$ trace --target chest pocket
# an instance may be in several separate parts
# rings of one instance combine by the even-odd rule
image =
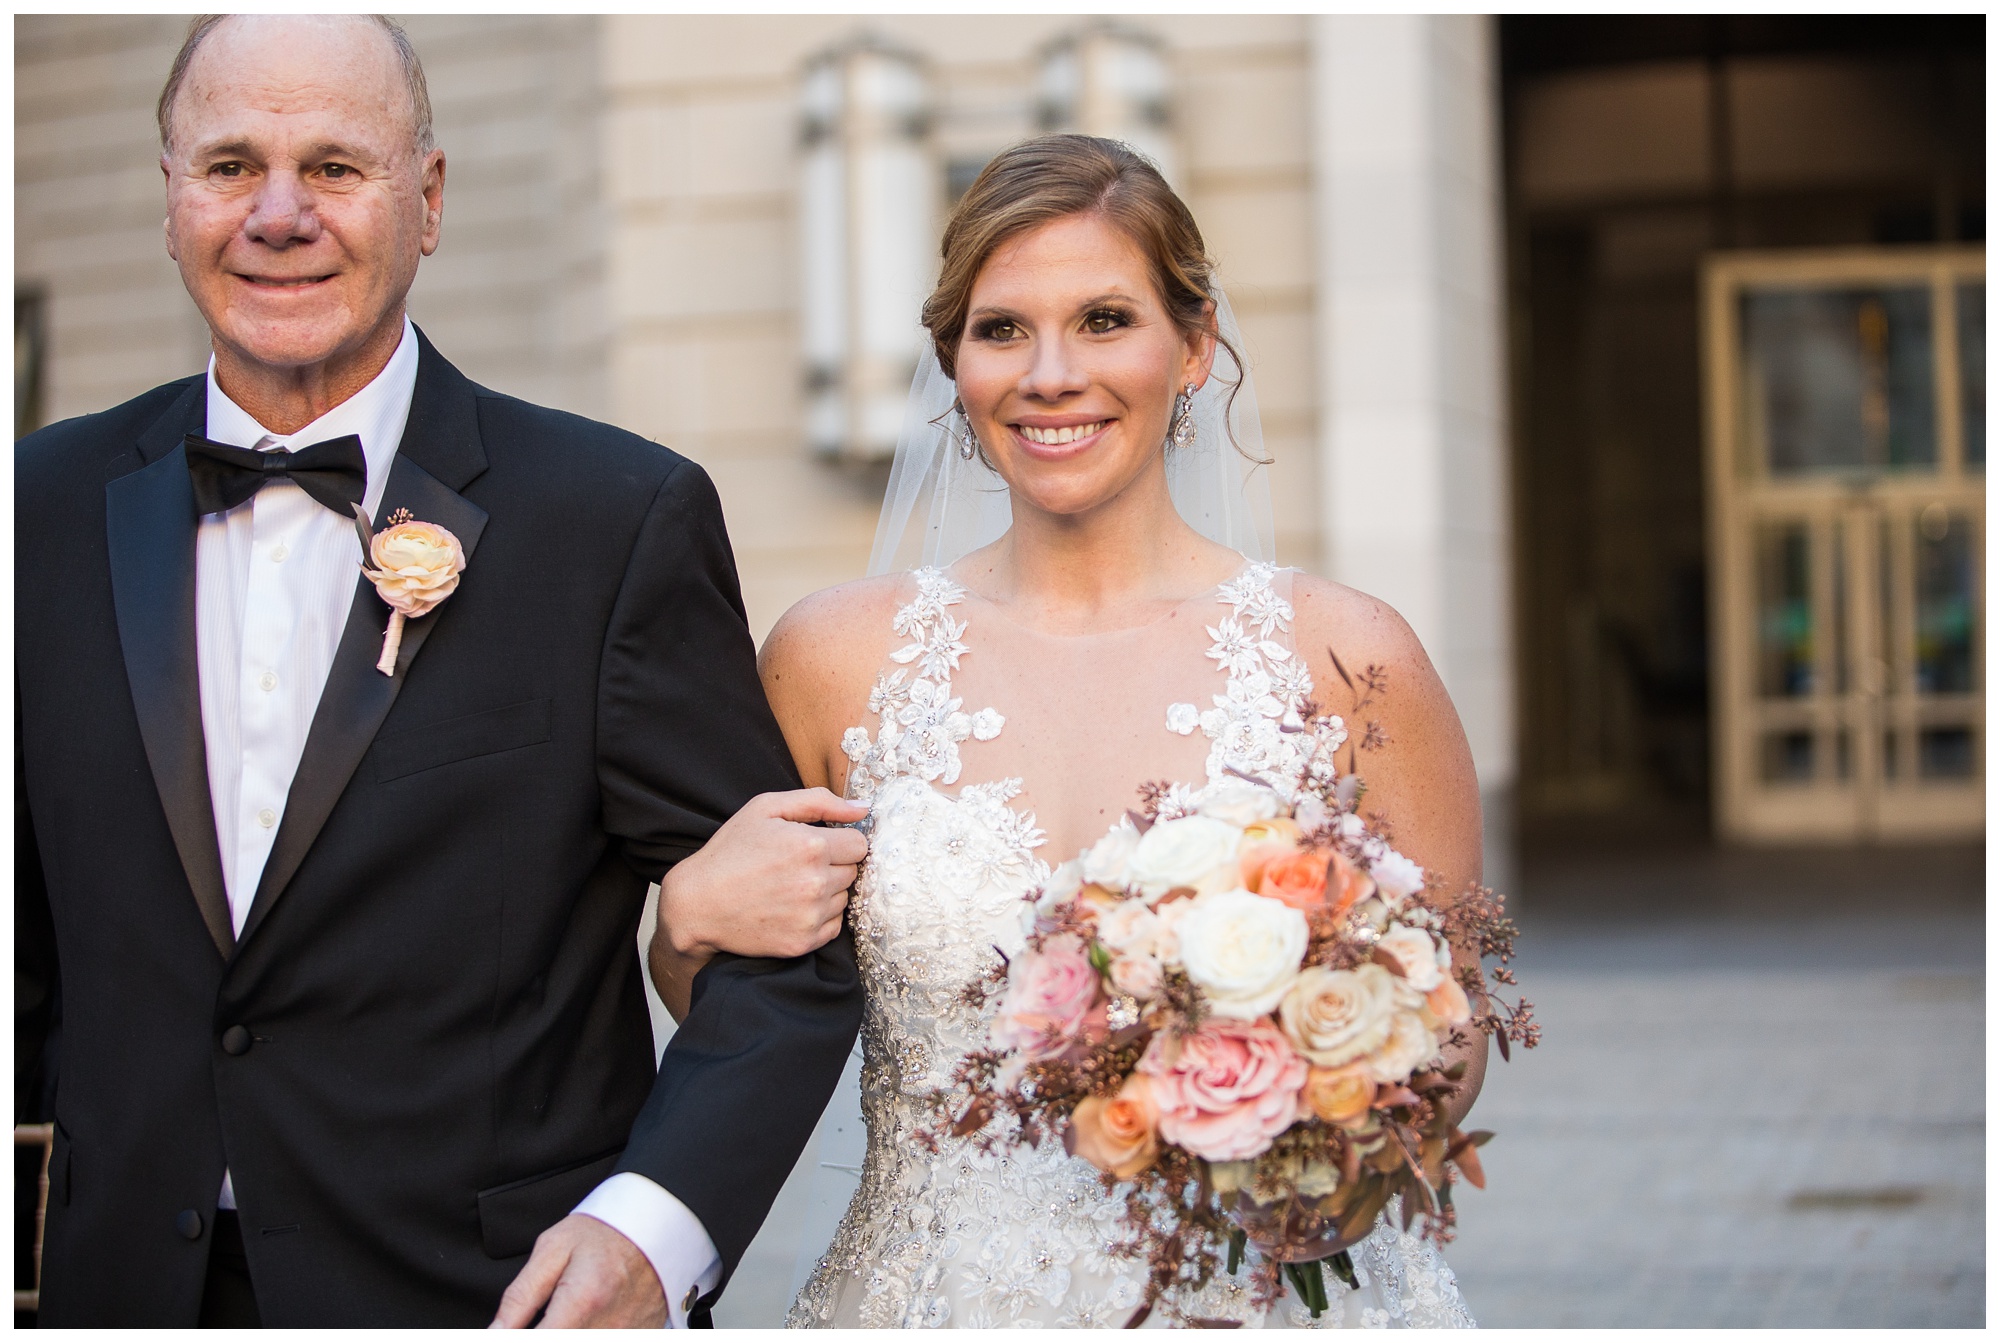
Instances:
[[[376,782],[387,782],[460,761],[501,753],[547,742],[551,731],[551,702],[544,697],[471,714],[379,737],[373,747],[373,775]]]

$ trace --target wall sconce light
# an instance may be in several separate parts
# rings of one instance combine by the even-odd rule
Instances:
[[[1071,131],[1123,141],[1152,160],[1169,182],[1179,187],[1179,156],[1172,131],[1170,70],[1160,41],[1152,35],[1114,22],[1097,22],[1084,26],[1052,42],[1042,53],[1036,115],[1043,131]]]
[[[801,89],[802,168],[799,217],[802,337],[808,442],[822,457],[875,462],[892,456],[924,334],[918,315],[933,278],[940,171],[934,158],[930,80],[922,57],[869,33],[819,54],[806,67]]]

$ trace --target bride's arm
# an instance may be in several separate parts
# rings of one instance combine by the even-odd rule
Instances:
[[[1395,848],[1425,869],[1447,899],[1462,892],[1482,874],[1481,805],[1472,758],[1461,722],[1421,643],[1400,616],[1383,602],[1330,581],[1302,576],[1294,582],[1295,650],[1308,659],[1321,709],[1345,717],[1352,741],[1360,742],[1370,721],[1378,722],[1387,741],[1376,749],[1359,751],[1357,768],[1367,785],[1362,813],[1387,821]],[[1471,1043],[1445,1052],[1446,1063],[1465,1061],[1468,1071],[1451,1107],[1453,1121],[1461,1124],[1482,1087],[1487,1058],[1486,1037],[1473,1032]],[[1371,664],[1387,671],[1387,689],[1359,714],[1352,713],[1353,696],[1332,665],[1329,648],[1355,679]],[[1453,944],[1454,966],[1474,963],[1477,948]]]
[[[845,758],[838,745],[845,728],[861,723],[869,682],[891,635],[895,593],[894,579],[865,580],[812,595],[791,608],[769,634],[757,659],[764,689],[807,792],[759,798],[756,805],[791,798],[795,810],[853,810],[837,798],[845,782]],[[741,909],[728,929],[674,927],[663,891],[662,919],[648,947],[648,969],[663,1002],[677,1022],[687,1013],[694,978],[718,951],[745,956],[795,956],[813,948],[794,945],[792,932],[760,927],[756,908]],[[838,907],[813,946],[838,933]],[[728,824],[746,827],[759,822],[748,807]],[[796,832],[772,831],[774,836],[788,841]],[[794,820],[815,819],[784,812]]]

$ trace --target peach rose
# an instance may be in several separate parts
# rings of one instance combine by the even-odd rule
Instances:
[[[1282,1035],[1266,1022],[1216,1017],[1185,1039],[1178,1052],[1159,1046],[1164,1037],[1156,1036],[1139,1068],[1153,1078],[1162,1138],[1210,1161],[1242,1160],[1257,1156],[1298,1119],[1307,1068]]]
[[[1343,854],[1337,852],[1333,855],[1331,872],[1328,881],[1333,912],[1337,915],[1345,913],[1360,901],[1374,894],[1376,889],[1375,881]]]
[[[1040,951],[1027,950],[1016,956],[1009,967],[1008,986],[990,1033],[996,1047],[1020,1051],[1025,1056],[1037,1058],[1060,1053],[1081,1030],[1098,995],[1099,977],[1082,942],[1071,935],[1045,939]]]
[[[1332,1069],[1315,1067],[1310,1068],[1303,1095],[1306,1106],[1323,1121],[1346,1128],[1356,1127],[1367,1119],[1376,1090],[1376,1083],[1365,1065],[1354,1064]]]
[[[1435,1027],[1451,1028],[1468,1023],[1472,1016],[1469,1001],[1461,985],[1454,979],[1447,977],[1426,995],[1425,1009]]]
[[[375,533],[370,541],[370,557],[376,567],[366,573],[387,605],[406,617],[419,617],[431,611],[454,591],[467,561],[457,537],[445,528],[419,521],[404,521]]]
[[[1157,1155],[1159,1112],[1150,1078],[1136,1073],[1128,1079],[1116,1097],[1091,1096],[1080,1103],[1072,1114],[1068,1140],[1069,1151],[1119,1179],[1130,1179],[1151,1164]]]
[[[1256,890],[1257,894],[1274,899],[1302,911],[1309,911],[1323,902],[1326,891],[1328,864],[1326,854],[1296,851],[1268,863],[1261,872]]]

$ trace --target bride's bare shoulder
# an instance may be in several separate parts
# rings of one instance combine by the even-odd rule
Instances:
[[[892,643],[894,615],[904,598],[904,575],[890,574],[861,579],[818,591],[797,602],[780,618],[767,637],[759,654],[760,670],[775,707],[783,710],[780,699],[799,705],[801,696],[841,709],[859,693],[862,698]]]
[[[1370,712],[1395,726],[1390,740],[1421,755],[1468,759],[1460,722],[1442,681],[1417,635],[1393,607],[1376,597],[1331,580],[1301,573],[1294,576],[1292,599],[1295,613],[1294,646],[1307,660],[1324,709],[1341,714],[1347,711],[1349,690],[1340,675],[1342,668],[1357,684],[1371,667],[1382,672],[1385,691],[1377,696]]]
[[[1431,666],[1419,640],[1405,620],[1388,603],[1352,587],[1302,571],[1293,575],[1292,598],[1295,614],[1295,645],[1317,664],[1328,661],[1328,647],[1353,671],[1371,661],[1382,664],[1419,662],[1428,671]]]

